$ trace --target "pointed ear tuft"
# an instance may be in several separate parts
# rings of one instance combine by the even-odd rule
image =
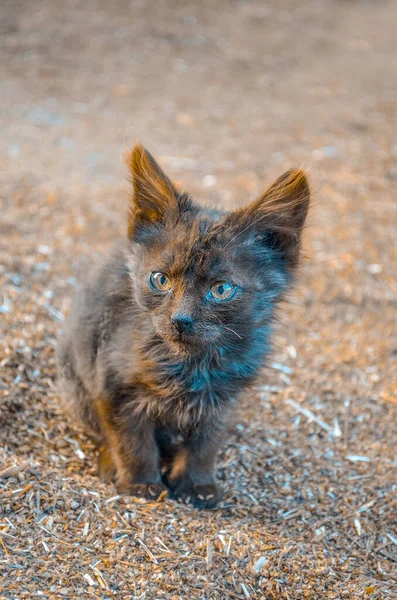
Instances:
[[[163,221],[167,211],[177,208],[177,193],[172,183],[165,174],[150,153],[138,143],[127,157],[127,162],[132,176],[133,188],[133,193],[130,202],[129,211],[128,236],[131,240],[137,229],[147,226],[159,224]]]
[[[241,234],[249,235],[251,239],[262,240],[265,245],[270,246],[278,251],[284,256],[288,268],[295,269],[298,263],[301,237],[309,206],[310,198],[310,191],[306,176],[302,169],[288,171],[281,176],[258,198],[246,208],[242,209],[231,215],[233,221],[239,223]]]
[[[259,218],[263,215],[263,225],[269,233],[274,246],[283,253],[290,268],[294,269],[298,265],[301,236],[307,215],[310,201],[310,189],[305,173],[301,168],[297,170],[289,170],[282,175],[269,187],[267,191],[252,204],[248,210],[252,212],[254,217]]]
[[[302,229],[307,215],[310,198],[310,191],[307,179],[304,171],[301,169],[297,170],[289,170],[279,177],[266,191],[266,192],[250,205],[247,211],[266,216],[270,219],[274,217],[275,225],[282,226],[287,229],[297,232]]]

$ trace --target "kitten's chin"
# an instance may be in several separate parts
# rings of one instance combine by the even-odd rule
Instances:
[[[205,352],[205,345],[197,341],[180,339],[167,339],[163,341],[165,341],[172,352],[182,357],[188,357],[199,356]]]
[[[178,342],[168,342],[168,347],[174,355],[183,358],[187,358],[199,356],[201,355],[203,351],[201,348],[193,347],[189,345]]]

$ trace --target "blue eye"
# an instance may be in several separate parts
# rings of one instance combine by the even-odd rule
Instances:
[[[236,292],[237,286],[227,282],[216,282],[210,289],[207,295],[207,299],[212,299],[218,302],[226,301],[232,298]]]
[[[155,291],[166,292],[171,289],[171,283],[168,277],[164,273],[160,272],[155,272],[150,274],[149,278],[149,282],[151,286]]]

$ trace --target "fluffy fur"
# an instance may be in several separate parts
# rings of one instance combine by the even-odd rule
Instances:
[[[194,203],[188,195],[178,191],[148,152],[139,145],[132,150],[129,161],[133,182],[127,237],[78,291],[58,347],[58,361],[62,401],[68,412],[78,419],[95,438],[100,448],[100,473],[106,480],[114,480],[120,493],[153,497],[168,489],[173,497],[200,507],[213,507],[220,498],[214,478],[215,458],[229,415],[239,395],[255,380],[268,355],[272,321],[275,309],[290,285],[298,263],[301,235],[309,204],[309,188],[302,170],[286,172],[260,197],[247,207],[230,213],[211,210]],[[209,291],[216,282],[230,282],[236,291],[228,301],[215,301]],[[170,287],[166,292],[155,289],[150,282],[150,273],[166,273]],[[175,329],[175,317],[189,318],[188,330]]]

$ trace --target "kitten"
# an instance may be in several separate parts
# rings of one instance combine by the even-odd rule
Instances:
[[[173,498],[203,508],[214,507],[221,496],[214,478],[215,460],[225,426],[239,396],[257,377],[269,352],[269,339],[276,306],[288,288],[298,264],[301,235],[309,204],[309,186],[302,170],[286,172],[261,196],[247,207],[228,213],[201,207],[174,186],[150,154],[138,144],[128,158],[133,181],[127,237],[100,268],[90,276],[77,294],[57,352],[63,406],[82,423],[98,442],[100,475],[107,481],[114,480],[120,493],[156,498],[167,488]]]

